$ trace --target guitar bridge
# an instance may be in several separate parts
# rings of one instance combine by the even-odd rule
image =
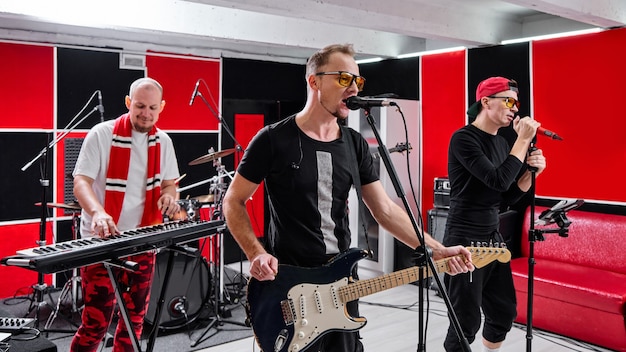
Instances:
[[[296,318],[295,312],[295,308],[291,299],[287,299],[280,302],[283,318],[284,321],[286,325],[293,325]]]

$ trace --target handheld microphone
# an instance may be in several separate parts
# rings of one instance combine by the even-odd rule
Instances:
[[[100,114],[100,121],[103,122],[104,122],[104,107],[102,101],[102,95],[100,90],[98,90],[98,98],[99,104],[97,107],[98,110]]]
[[[386,99],[380,99],[361,97],[356,96],[352,96],[344,100],[344,101],[349,109],[353,110],[357,110],[363,108],[377,107],[390,106],[397,106],[396,102]]]
[[[537,134],[543,135],[548,137],[552,139],[559,140],[563,140],[563,138],[557,135],[557,134],[542,127],[539,127],[537,130]]]
[[[189,105],[190,106],[192,106],[196,96],[198,95],[198,92],[200,80],[199,78],[196,82],[195,87],[190,100]]]

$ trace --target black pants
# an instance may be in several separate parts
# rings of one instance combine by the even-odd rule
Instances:
[[[503,341],[510,330],[517,314],[515,290],[511,271],[510,263],[501,263],[496,261],[480,269],[476,270],[472,273],[460,274],[453,276],[445,275],[444,280],[451,304],[459,321],[461,329],[470,344],[474,341],[481,324],[481,308],[485,318],[482,335],[487,340],[494,343]],[[450,324],[444,344],[445,350],[449,352],[463,351],[460,341],[453,326]],[[451,236],[444,245],[449,245],[456,240]]]

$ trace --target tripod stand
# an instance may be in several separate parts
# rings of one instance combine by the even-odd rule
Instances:
[[[566,215],[567,211],[580,207],[585,202],[581,199],[575,200],[563,200],[551,208],[543,212],[540,215],[537,221],[534,221],[535,207],[535,200],[533,196],[530,210],[529,245],[528,268],[527,303],[526,345],[526,352],[532,351],[533,328],[532,324],[533,318],[534,273],[535,260],[534,255],[534,245],[536,241],[545,241],[544,234],[551,233],[556,233],[561,237],[568,237],[569,233],[569,227],[571,224]],[[536,229],[534,225],[547,225],[555,222],[559,227],[546,229]],[[533,170],[532,175],[532,189],[534,189],[535,177],[535,173]]]
[[[191,347],[195,347],[200,343],[204,341],[205,336],[213,327],[227,323],[248,327],[248,324],[232,321],[227,321],[222,318],[230,314],[224,308],[224,279],[223,275],[224,271],[223,240],[223,230],[219,230],[213,237],[209,239],[209,254],[211,266],[211,272],[214,279],[212,309],[215,316],[211,320],[199,337],[191,343]],[[214,208],[212,216],[212,220],[223,220],[222,209],[222,203],[226,185],[223,181],[225,176],[230,176],[225,170],[224,166],[216,159],[213,165],[217,167],[218,173],[210,187],[210,191],[213,195],[214,203]]]
[[[40,167],[41,177],[39,181],[41,188],[41,211],[39,233],[39,240],[35,242],[41,247],[46,245],[46,237],[47,201],[47,193],[50,182],[48,178],[47,171],[48,152],[50,141],[48,136],[47,146],[43,148],[41,152],[30,162],[25,165],[22,169],[23,172],[34,163],[38,158],[40,161]],[[44,274],[38,272],[37,277],[37,283],[32,286],[33,290],[33,294],[27,315],[35,311],[34,320],[34,327],[38,329],[40,320],[41,308],[47,306],[51,309],[55,309],[45,299],[46,293],[51,302],[53,300],[50,292],[50,288],[45,282]]]
[[[47,167],[48,151],[50,150],[81,123],[96,111],[104,111],[101,104],[95,107],[83,117],[78,119],[81,113],[85,110],[89,103],[100,91],[96,90],[92,95],[81,111],[75,116],[72,119],[65,128],[66,131],[57,136],[52,142],[49,136],[45,147],[30,161],[23,166],[20,170],[24,171],[31,167],[37,160],[40,160],[40,170],[41,176],[39,180],[42,189],[41,202],[41,210],[39,239],[36,243],[40,246],[46,246],[46,227],[48,214],[47,213],[48,204],[47,199],[47,193],[50,182]],[[37,284],[33,285],[33,298],[27,314],[31,314],[36,309],[34,326],[38,329],[40,312],[42,307],[47,305],[54,309],[45,299],[46,293],[52,302],[50,290],[44,279],[44,274],[38,272],[38,277]]]
[[[72,276],[64,285],[58,298],[56,306],[53,313],[49,317],[44,328],[45,330],[49,330],[52,324],[58,315],[62,303],[70,294],[71,309],[71,313],[79,313],[83,308],[78,306],[78,300],[81,278],[76,267],[72,271]],[[72,239],[76,240],[80,238],[80,213],[76,210],[74,210],[72,216]],[[71,324],[77,326],[74,322],[70,321]]]

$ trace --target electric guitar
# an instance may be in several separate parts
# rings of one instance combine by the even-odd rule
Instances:
[[[367,251],[353,248],[336,256],[324,266],[313,268],[305,268],[288,265],[280,265],[276,278],[272,281],[259,281],[253,278],[248,283],[247,302],[247,311],[258,344],[263,352],[297,352],[305,350],[323,335],[331,331],[355,331],[362,328],[366,323],[366,318],[349,316],[345,307],[346,303],[365,296],[419,280],[419,265],[375,278],[350,282],[350,274],[357,261],[367,256]],[[478,269],[494,261],[507,262],[512,258],[508,249],[495,247],[466,247],[471,252],[473,265]],[[448,257],[435,262],[436,270],[439,274],[448,271]],[[423,268],[424,278],[432,275],[430,268]]]

